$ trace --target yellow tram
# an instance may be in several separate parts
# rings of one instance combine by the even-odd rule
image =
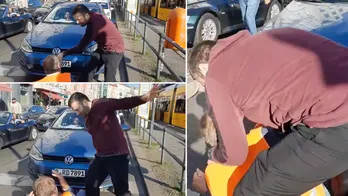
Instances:
[[[161,92],[160,96],[157,100],[155,118],[155,120],[161,121],[182,128],[186,129],[186,89],[184,84],[174,84],[176,85],[171,85],[165,88],[166,89],[162,92]]]
[[[170,12],[177,7],[187,8],[186,7],[186,1],[184,0],[144,0],[144,2],[141,7],[141,12],[143,13],[159,19],[163,21],[166,21],[168,17]]]

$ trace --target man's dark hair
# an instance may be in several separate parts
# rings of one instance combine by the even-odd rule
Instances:
[[[201,73],[198,66],[201,64],[208,63],[209,59],[210,52],[213,47],[216,43],[215,41],[206,40],[206,41],[201,42],[194,46],[191,50],[188,56],[188,68],[190,73],[194,79],[200,78],[204,78],[204,77]]]
[[[70,97],[68,101],[68,106],[71,107],[71,104],[76,101],[79,101],[77,102],[81,103],[85,100],[90,101],[88,97],[84,94],[79,92],[74,92],[76,93],[73,93]]]
[[[90,11],[85,5],[81,4],[80,4],[78,5],[74,8],[74,9],[72,13],[74,15],[78,13],[82,14],[83,15],[87,14],[88,13],[89,15]]]

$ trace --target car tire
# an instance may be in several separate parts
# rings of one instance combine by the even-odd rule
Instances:
[[[34,125],[32,128],[31,126],[30,134],[28,139],[29,141],[33,141],[37,139],[39,132],[38,127],[37,129]]]
[[[34,22],[30,19],[28,19],[26,24],[24,32],[27,33],[31,31],[32,31],[32,30],[34,26]]]
[[[210,13],[205,13],[200,19],[197,25],[194,42],[194,46],[195,45],[205,40],[213,40],[213,41],[217,40],[218,36],[219,36],[221,27],[220,28],[220,23],[217,17]],[[202,37],[202,31],[207,30],[204,28],[214,28],[211,30],[216,32],[211,32],[209,33],[214,35],[206,35],[206,38]],[[206,25],[209,27],[204,27]]]
[[[267,21],[271,19],[275,16],[281,12],[282,8],[282,7],[279,1],[277,0],[272,0],[272,1],[268,9],[266,20]]]

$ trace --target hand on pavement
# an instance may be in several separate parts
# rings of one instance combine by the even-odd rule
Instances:
[[[147,102],[152,101],[160,95],[158,94],[164,90],[165,89],[161,89],[160,90],[159,85],[155,85],[147,94],[143,95],[144,102],[145,101]]]
[[[198,168],[194,174],[193,178],[192,185],[193,190],[201,194],[203,194],[207,192],[208,190],[205,179],[205,174],[200,170]]]
[[[60,184],[62,187],[64,191],[69,189],[69,186],[64,177],[59,173],[53,170],[52,171],[52,176],[57,177],[60,183]]]

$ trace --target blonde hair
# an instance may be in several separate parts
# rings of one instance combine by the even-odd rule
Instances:
[[[217,142],[217,135],[216,130],[213,119],[211,117],[213,114],[211,109],[210,109],[201,117],[200,121],[199,128],[201,134],[205,139],[206,144],[210,146],[211,147],[216,146]]]
[[[33,186],[34,194],[36,196],[58,196],[58,191],[57,187],[53,178],[45,176],[41,176],[35,181]]]

